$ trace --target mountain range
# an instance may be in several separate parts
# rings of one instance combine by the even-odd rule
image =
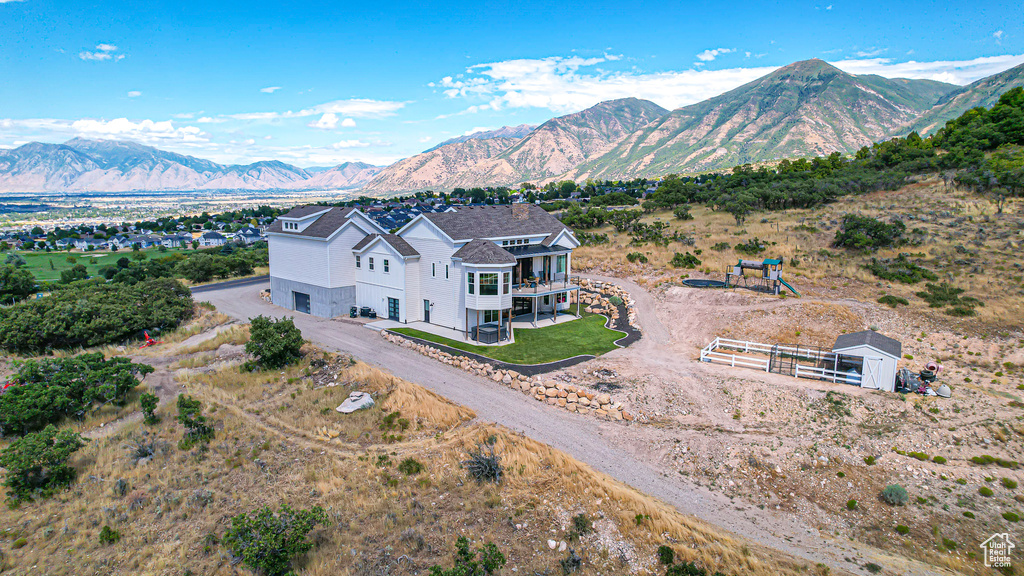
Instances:
[[[62,144],[30,143],[11,150],[0,151],[0,192],[79,191],[118,192],[124,191],[215,190],[256,190],[289,189],[302,190],[358,188],[383,168],[357,162],[345,163],[329,168],[309,171],[278,161],[263,161],[245,165],[224,165],[131,142],[75,138]]]
[[[360,163],[304,169],[274,160],[245,165],[223,165],[130,142],[75,139],[62,144],[31,143],[0,153],[0,192],[174,190],[207,189],[234,190],[275,189],[310,190],[361,189],[373,194],[477,186],[513,186],[523,182],[543,183],[556,180],[618,179],[726,169],[738,164],[771,162],[786,158],[854,152],[862,146],[915,131],[926,136],[972,107],[993,105],[1002,92],[1024,84],[1024,64],[962,87],[929,80],[895,79],[846,73],[820,59],[794,63],[721,95],[671,111],[644,99],[628,98],[603,102],[583,111],[555,118],[536,126],[524,125],[481,131],[444,141],[425,151],[383,168]]]

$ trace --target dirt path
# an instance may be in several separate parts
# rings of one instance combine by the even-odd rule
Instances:
[[[204,291],[203,298],[217,305],[217,311],[242,320],[255,315],[292,316],[305,337],[330,350],[342,351],[389,371],[396,376],[421,385],[476,411],[480,419],[500,424],[552,446],[637,489],[668,502],[682,512],[693,515],[757,543],[816,563],[822,562],[835,568],[860,573],[862,563],[869,561],[892,566],[899,562],[899,574],[933,574],[931,567],[888,557],[880,551],[833,539],[819,532],[795,515],[737,503],[722,494],[695,485],[655,467],[653,457],[643,449],[646,435],[665,433],[645,426],[626,426],[577,415],[526,400],[521,394],[382,340],[379,335],[361,326],[294,313],[273,306],[257,296],[262,286],[248,285]],[[639,307],[644,338],[631,348],[612,352],[606,356],[648,357],[648,369],[688,378],[683,367],[693,362],[680,363],[676,355],[692,347],[673,340],[668,328],[659,320],[663,308],[654,296],[629,281],[607,278],[630,290]]]

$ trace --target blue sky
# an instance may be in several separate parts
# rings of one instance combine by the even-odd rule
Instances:
[[[1024,9],[1019,2],[781,2],[777,3],[597,2],[336,2],[103,1],[0,0],[0,148],[34,141],[61,142],[76,136],[133,140],[230,164],[275,158],[304,167],[360,160],[382,165],[420,151],[450,137],[485,128],[540,122],[613,98],[637,95],[672,109],[719,94],[794,61],[820,57],[851,73],[875,73],[890,77],[930,78],[963,84],[1024,62]]]

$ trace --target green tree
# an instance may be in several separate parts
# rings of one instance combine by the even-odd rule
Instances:
[[[456,543],[456,549],[453,567],[446,570],[437,565],[431,567],[429,576],[488,576],[500,570],[506,564],[506,559],[496,545],[490,542],[486,543],[475,552],[470,549],[469,540],[465,537],[459,537]]]
[[[76,281],[88,279],[89,275],[86,267],[81,264],[77,264],[71,268],[61,272],[60,283],[65,284],[69,284]]]
[[[292,318],[284,318],[277,320],[261,315],[250,319],[250,338],[245,347],[246,353],[253,357],[257,366],[270,369],[279,368],[290,364],[301,358],[300,349],[304,342],[300,331],[295,325]]]
[[[140,397],[140,406],[145,415],[145,423],[150,425],[155,424],[158,420],[155,411],[158,405],[159,399],[155,394],[149,393],[143,393]]]
[[[11,304],[23,300],[36,291],[36,281],[33,275],[29,271],[16,268],[15,266],[5,265],[0,268],[0,304]]]
[[[179,444],[179,449],[186,450],[198,443],[206,443],[214,437],[214,428],[208,424],[206,416],[202,415],[202,404],[199,400],[195,400],[191,396],[179,395],[177,401],[178,414],[177,419],[186,429],[185,433]]]
[[[0,464],[6,471],[4,484],[8,490],[8,497],[13,501],[27,500],[37,496],[44,498],[71,484],[75,480],[76,471],[66,463],[72,454],[86,444],[80,435],[70,430],[58,431],[55,426],[49,425],[43,430],[15,440],[0,454]]]
[[[277,512],[267,506],[250,513],[243,513],[232,518],[230,527],[224,535],[223,542],[235,557],[240,559],[255,572],[269,576],[282,576],[294,574],[290,566],[294,558],[311,550],[314,544],[307,536],[316,526],[328,523],[328,517],[323,508],[317,506],[307,510],[296,510],[283,503]]]

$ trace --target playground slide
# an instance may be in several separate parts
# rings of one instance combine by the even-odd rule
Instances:
[[[779,281],[794,294],[799,297],[801,295],[789,284],[786,281],[779,278]]]

